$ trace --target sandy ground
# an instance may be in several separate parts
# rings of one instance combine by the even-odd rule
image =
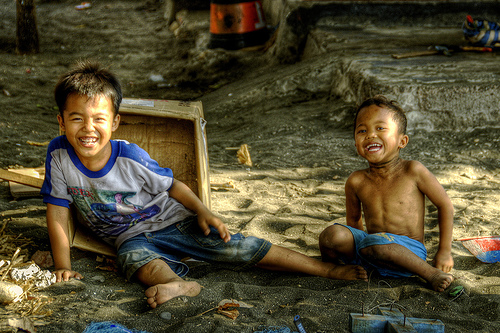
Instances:
[[[321,91],[314,93],[285,85],[301,75],[297,66],[270,66],[268,56],[261,52],[231,52],[205,50],[208,39],[208,11],[199,12],[189,26],[172,33],[165,24],[161,1],[94,1],[92,9],[75,11],[76,0],[40,1],[37,8],[41,53],[23,57],[15,54],[15,1],[1,0],[0,27],[0,130],[0,167],[39,167],[45,162],[45,147],[27,143],[46,142],[58,134],[52,91],[58,75],[63,72],[78,58],[93,57],[109,65],[122,79],[125,97],[197,100],[204,102],[212,183],[234,182],[235,189],[212,191],[212,209],[226,221],[231,231],[258,236],[311,256],[318,256],[317,236],[327,226],[345,219],[343,184],[351,172],[366,165],[356,156],[349,126],[354,105]],[[32,295],[46,300],[45,308],[52,315],[33,317],[39,332],[82,332],[89,323],[111,320],[131,328],[152,332],[253,332],[268,326],[286,326],[294,330],[293,317],[299,314],[307,332],[348,332],[348,313],[361,312],[374,313],[377,305],[394,304],[409,317],[441,319],[449,332],[497,332],[500,328],[499,265],[479,263],[458,241],[453,241],[455,285],[465,286],[466,292],[458,298],[432,291],[419,278],[391,279],[372,276],[369,282],[330,281],[321,278],[256,270],[237,273],[202,263],[193,263],[187,279],[198,281],[204,288],[198,297],[175,299],[153,310],[147,306],[141,285],[127,281],[115,272],[101,269],[96,254],[73,250],[73,267],[85,276],[84,280],[58,284]],[[451,197],[456,210],[454,239],[500,234],[499,130],[488,128],[467,128],[453,131],[410,130],[410,143],[401,154],[403,158],[419,160],[435,173]],[[39,197],[13,200],[6,182],[0,185],[0,221],[7,224],[7,232],[35,240],[22,250],[28,257],[37,250],[50,250],[45,223],[45,208]],[[211,311],[201,315],[224,299],[235,299],[254,306],[240,309],[240,316],[233,320]],[[426,226],[426,245],[431,259],[438,246],[437,213],[429,202]],[[225,149],[247,143],[255,166],[251,168],[238,165],[234,150]],[[299,66],[319,67],[324,59],[317,58]],[[13,316],[8,307],[0,307],[1,319]],[[284,78],[279,89],[270,89],[270,83]],[[161,82],[153,80],[158,74],[164,78]],[[340,54],[351,46],[345,44]]]

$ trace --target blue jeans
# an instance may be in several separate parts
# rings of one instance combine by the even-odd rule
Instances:
[[[198,225],[196,215],[155,232],[146,232],[124,241],[118,250],[117,255],[118,263],[122,271],[129,280],[140,267],[155,259],[163,259],[180,278],[188,273],[188,266],[180,260],[186,257],[217,264],[233,270],[243,270],[257,264],[267,253],[272,245],[269,241],[250,236],[246,237],[239,233],[231,235],[231,239],[227,244],[222,240],[218,231],[212,227],[209,235],[205,236]]]
[[[426,261],[427,255],[427,251],[424,245],[418,241],[405,236],[388,233],[381,233],[369,234],[363,231],[346,225],[342,225],[350,230],[353,236],[356,250],[356,258],[350,262],[344,258],[341,259],[347,264],[354,264],[361,265],[367,269],[376,269],[382,276],[397,277],[408,277],[414,275],[413,273],[383,268],[373,264],[364,258],[358,251],[369,246],[377,245],[398,244],[407,248],[423,260]]]

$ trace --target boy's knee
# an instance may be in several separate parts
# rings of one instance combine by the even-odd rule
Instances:
[[[331,225],[322,231],[319,237],[319,246],[325,248],[332,248],[341,243],[345,242],[346,238],[350,232],[348,229],[340,225]]]

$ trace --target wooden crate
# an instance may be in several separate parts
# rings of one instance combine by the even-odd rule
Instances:
[[[210,186],[204,115],[201,102],[168,101],[158,100],[124,99],[119,110],[121,117],[120,125],[111,139],[122,139],[136,144],[148,152],[152,158],[158,162],[160,166],[171,168],[175,179],[182,181],[192,189],[209,209],[211,208],[210,197]],[[94,237],[91,232],[78,223],[79,218],[76,213],[76,209],[72,209],[72,218],[69,231],[71,246],[81,249],[107,255],[115,255],[115,249]]]

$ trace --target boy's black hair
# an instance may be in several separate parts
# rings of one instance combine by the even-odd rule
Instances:
[[[55,99],[62,117],[68,96],[72,94],[76,94],[92,98],[101,95],[111,99],[114,109],[114,115],[118,114],[119,109],[122,99],[121,85],[116,76],[107,69],[102,67],[99,63],[89,60],[79,60],[71,70],[60,77],[55,87]]]
[[[356,126],[356,123],[359,112],[364,108],[373,105],[386,108],[393,113],[393,120],[398,124],[398,128],[399,132],[406,135],[407,125],[407,119],[404,112],[402,108],[396,101],[390,100],[386,97],[382,95],[376,95],[367,99],[358,107],[354,120],[354,126]]]

